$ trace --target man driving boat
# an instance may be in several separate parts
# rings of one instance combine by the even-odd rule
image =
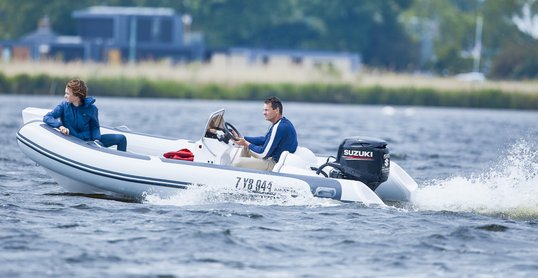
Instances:
[[[246,136],[235,141],[236,144],[244,147],[242,154],[233,161],[233,166],[263,170],[272,170],[274,166],[278,161],[283,151],[287,151],[293,153],[296,151],[298,144],[296,131],[292,123],[285,117],[283,117],[283,108],[282,103],[278,97],[273,96],[265,99],[264,104],[264,118],[273,124],[265,136],[253,137]]]

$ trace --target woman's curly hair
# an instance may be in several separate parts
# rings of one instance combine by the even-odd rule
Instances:
[[[67,84],[67,86],[73,95],[77,97],[82,101],[87,97],[87,93],[88,89],[86,84],[83,80],[77,79],[72,79],[74,80],[70,80]]]

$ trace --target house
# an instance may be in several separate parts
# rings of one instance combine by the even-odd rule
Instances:
[[[305,68],[314,68],[328,70],[335,70],[340,72],[355,73],[361,69],[362,64],[360,55],[356,53],[337,52],[325,51],[299,50],[272,50],[252,48],[231,48],[223,52],[213,54],[212,60],[218,60],[231,66],[236,65],[270,66],[275,67],[291,67],[295,66]]]
[[[74,11],[72,15],[77,27],[77,36],[61,36],[51,30],[49,21],[46,17],[39,22],[37,30],[25,36],[17,44],[4,45],[4,48],[11,47],[13,51],[22,47],[27,47],[29,59],[36,60],[45,58],[66,61],[77,60],[103,62],[135,62],[143,60],[157,60],[165,58],[175,61],[186,61],[202,59],[205,52],[205,47],[202,36],[198,33],[187,32],[192,19],[188,15],[178,16],[171,8],[125,7],[95,6],[82,10]]]

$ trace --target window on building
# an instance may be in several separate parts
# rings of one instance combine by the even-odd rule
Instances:
[[[166,43],[168,43],[172,42],[172,19],[165,19],[161,20],[160,28],[159,41]]]
[[[161,18],[139,17],[137,19],[137,42],[168,43],[172,42],[172,19]]]
[[[151,18],[144,18],[140,17],[138,18],[137,19],[137,41],[140,42],[151,42],[152,40],[152,22]]]
[[[99,38],[108,39],[113,38],[114,33],[113,32],[114,28],[113,27],[113,19],[109,18],[82,18],[78,20],[78,32],[82,38]]]

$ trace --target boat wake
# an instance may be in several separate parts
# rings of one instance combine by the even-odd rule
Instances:
[[[294,194],[275,194],[271,195],[259,194],[247,194],[243,191],[227,188],[224,186],[203,186],[199,187],[192,187],[188,189],[179,191],[177,194],[167,198],[163,198],[153,194],[146,194],[144,198],[144,202],[160,205],[189,206],[196,205],[203,205],[225,203],[235,203],[248,205],[265,206],[277,205],[282,206],[335,206],[343,203],[330,199],[325,199],[313,197],[312,193],[308,190],[301,192],[295,191]]]
[[[417,190],[412,198],[413,206],[417,209],[422,210],[468,212],[473,212],[482,214],[521,219],[538,219],[538,152],[535,144],[525,140],[518,140],[508,151],[500,162],[484,173],[476,176],[466,177],[457,176],[446,180],[433,181]]]

